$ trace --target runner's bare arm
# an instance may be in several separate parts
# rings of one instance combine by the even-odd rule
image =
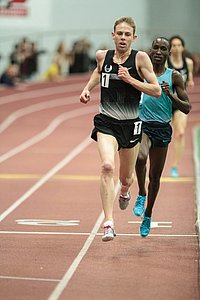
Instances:
[[[172,101],[174,106],[181,111],[186,114],[187,114],[190,112],[191,108],[191,104],[190,104],[188,96],[184,86],[184,83],[181,74],[177,71],[174,70],[172,75],[173,85],[175,89],[176,93],[172,93],[169,87],[169,85],[168,83],[163,81],[161,87],[163,91]]]
[[[147,94],[158,98],[161,94],[161,89],[158,83],[155,73],[154,73],[152,64],[148,55],[144,52],[139,51],[136,56],[136,65],[138,72],[141,77],[142,78],[146,80],[146,82],[142,82],[132,77],[129,73],[127,68],[120,66],[118,76],[123,80],[133,86],[140,91]]]
[[[188,67],[188,79],[186,83],[187,88],[188,87],[192,87],[194,86],[193,73],[193,63],[192,59],[188,58],[186,58],[186,62]]]
[[[106,51],[100,50],[98,50],[96,54],[97,67],[94,70],[88,82],[84,88],[80,96],[80,102],[84,103],[85,105],[89,100],[90,102],[90,91],[99,84],[100,80],[100,74],[102,66],[103,61],[105,57]]]

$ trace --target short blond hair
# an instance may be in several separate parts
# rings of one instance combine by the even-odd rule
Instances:
[[[136,24],[133,18],[131,17],[123,17],[119,18],[119,19],[115,21],[114,26],[114,31],[116,30],[116,26],[119,24],[123,23],[124,22],[131,26],[133,29],[133,34],[135,34],[136,28]]]

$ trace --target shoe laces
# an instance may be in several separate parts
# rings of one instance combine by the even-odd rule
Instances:
[[[112,233],[114,233],[114,229],[109,225],[108,226],[104,226],[104,233],[107,234],[109,234],[112,230]]]
[[[144,196],[139,195],[136,201],[136,205],[139,207],[143,207],[145,202],[146,197]]]
[[[148,217],[145,216],[143,220],[142,225],[146,227],[150,227],[151,219],[152,218]]]

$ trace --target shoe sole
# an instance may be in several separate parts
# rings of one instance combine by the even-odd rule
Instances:
[[[129,203],[125,206],[121,206],[119,202],[119,206],[121,210],[124,210],[128,207]]]
[[[140,236],[143,238],[146,238],[149,234],[149,233],[146,235],[142,235],[140,232]]]
[[[128,206],[130,202],[130,200],[125,201],[123,200],[119,200],[119,207],[121,210],[125,210]]]
[[[102,241],[104,242],[111,241],[115,238],[112,236],[113,237],[109,236],[105,236],[107,237],[102,237]]]
[[[146,238],[150,233],[150,229],[149,231],[146,235],[142,234],[141,233],[140,231],[140,235],[142,238]]]
[[[111,235],[102,236],[102,241],[107,242],[107,241],[111,241],[115,238],[113,237],[116,237],[116,233],[114,231],[114,235],[115,236]]]

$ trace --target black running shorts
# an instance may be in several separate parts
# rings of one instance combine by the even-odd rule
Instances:
[[[111,135],[115,137],[118,143],[118,150],[121,148],[131,148],[135,146],[138,142],[141,142],[142,132],[142,123],[140,119],[139,118],[127,120],[118,120],[114,118],[112,118],[100,113],[101,114],[97,114],[94,118],[94,128],[90,137],[96,141],[97,141],[97,132],[100,132],[106,134]]]
[[[152,147],[167,147],[168,145],[171,141],[172,135],[172,128],[170,124],[169,123],[151,122],[145,122],[143,121],[142,129],[144,133],[148,136],[151,141],[152,145]]]

